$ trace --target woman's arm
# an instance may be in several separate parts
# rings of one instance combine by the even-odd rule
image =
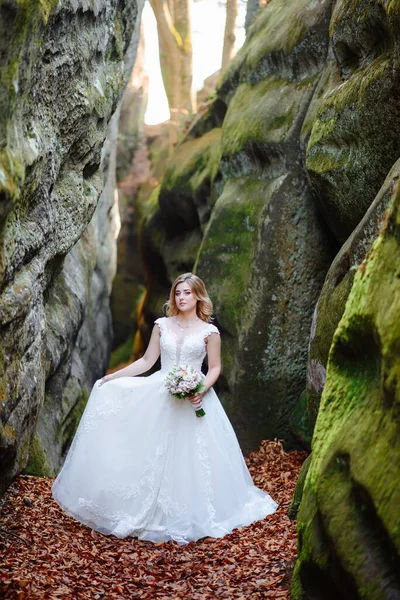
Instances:
[[[119,370],[105,376],[100,380],[99,387],[108,381],[122,377],[133,377],[146,372],[155,364],[160,354],[160,327],[156,324],[153,329],[149,344],[143,357],[137,360],[125,367]]]
[[[205,386],[205,391],[201,393],[197,393],[194,395],[189,397],[190,402],[195,405],[201,403],[203,397],[215,383],[220,375],[221,367],[221,344],[220,335],[217,333],[212,333],[208,338],[207,344],[208,366],[207,374],[203,382]]]

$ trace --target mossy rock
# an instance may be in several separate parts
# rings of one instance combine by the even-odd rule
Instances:
[[[35,434],[30,445],[29,454],[29,461],[23,472],[23,473],[28,475],[43,476],[49,477],[54,475],[54,471],[47,455],[46,449],[43,445],[39,436]]]
[[[306,161],[310,182],[326,221],[340,243],[344,242],[361,220],[378,192],[387,173],[399,156],[399,144],[396,132],[400,124],[400,109],[398,101],[400,69],[397,57],[400,40],[400,16],[397,9],[400,3],[380,3],[370,0],[361,0],[336,4],[330,25],[331,47],[328,60],[313,99],[305,125],[306,130],[312,131],[308,143]]]
[[[218,306],[219,321],[224,324],[224,328],[233,335],[237,336],[242,326],[243,310],[246,303],[246,296],[243,292],[247,289],[251,272],[249,266],[255,261],[260,214],[264,207],[265,199],[273,194],[278,182],[262,182],[245,178],[234,180],[230,180],[225,186],[223,193],[219,198],[214,210],[200,249],[198,262],[195,268],[208,283],[209,292]]]
[[[317,74],[319,70],[318,65],[325,59],[326,47],[322,40],[326,39],[331,8],[331,0],[326,0],[316,3],[311,0],[301,0],[295,4],[281,0],[274,0],[268,4],[266,8],[259,12],[246,37],[246,42],[231,62],[224,75],[219,91],[221,97],[232,94],[239,82],[255,83],[274,73],[281,73],[290,74],[287,78],[291,80],[307,78],[312,74]]]
[[[307,450],[311,451],[312,431],[313,431],[309,421],[307,407],[307,394],[305,389],[300,396],[290,416],[289,425],[291,431],[296,440]]]
[[[220,160],[220,145],[221,131],[218,127],[199,137],[185,141],[178,145],[168,162],[161,184],[158,200],[161,215],[165,224],[166,231],[169,237],[175,237],[180,233],[184,233],[199,228],[207,222],[216,196],[212,194],[212,184],[218,173]]]
[[[109,248],[115,241],[112,236],[115,222],[114,196],[102,192],[107,178],[114,120],[126,74],[134,59],[135,45],[130,43],[141,7],[133,0],[124,3],[106,2],[102,11],[96,3],[67,2],[55,0],[2,0],[0,4],[0,276],[1,283],[0,316],[2,333],[0,344],[0,395],[5,397],[0,410],[4,427],[0,428],[1,493],[26,465],[31,451],[30,472],[53,474],[61,464],[62,432],[70,418],[70,431],[81,414],[70,405],[71,415],[64,413],[62,404],[71,371],[80,369],[78,386],[73,399],[78,401],[83,391],[107,364],[111,334],[109,300],[114,254]],[[55,394],[46,396],[50,387]]]
[[[171,282],[179,270],[195,270],[205,280],[215,307],[218,323],[223,334],[223,373],[219,381],[219,392],[245,451],[253,449],[266,437],[279,437],[297,445],[289,426],[290,416],[305,385],[308,337],[314,307],[330,264],[338,249],[321,218],[309,191],[303,161],[310,128],[304,139],[300,136],[304,119],[325,62],[329,40],[330,1],[303,0],[298,4],[272,0],[257,18],[243,46],[228,69],[207,114],[200,118],[173,154],[161,183],[158,196],[159,207],[146,218],[143,253],[152,290],[146,295],[148,303],[160,297],[160,280]],[[220,123],[212,118],[217,105],[223,114],[221,141],[214,140],[209,152],[204,143]],[[203,238],[193,267],[192,263],[201,234]],[[242,397],[249,398],[244,407]]]
[[[344,314],[335,333],[329,357],[326,382],[314,431],[312,460],[306,479],[298,516],[299,556],[295,569],[292,587],[292,599],[297,600],[334,598],[375,600],[400,597],[400,581],[398,567],[400,556],[400,462],[400,443],[398,410],[400,399],[400,330],[398,317],[400,309],[400,194],[398,190],[388,210],[382,231],[356,273]]]
[[[344,312],[347,299],[351,290],[355,273],[375,239],[378,237],[393,190],[400,176],[400,160],[394,164],[377,196],[359,224],[337,254],[328,272],[314,312],[310,338],[307,368],[307,406],[308,418],[312,431],[317,417],[321,396],[325,382],[328,357],[334,333]]]
[[[276,145],[285,143],[289,139],[298,122],[298,117],[309,103],[310,94],[315,84],[315,75],[311,76],[299,83],[286,80],[275,75],[266,78],[255,84],[241,83],[237,88],[233,97],[230,102],[223,125],[222,132],[221,154],[225,161],[241,151],[249,153],[248,162],[253,164],[253,170],[259,170],[279,154]]]
[[[312,455],[310,454],[303,463],[296,483],[295,493],[289,508],[288,515],[289,519],[294,520],[296,519],[301,501],[303,493],[305,481],[311,462]]]
[[[291,174],[264,180],[247,177],[229,179],[215,207],[201,246],[195,268],[196,273],[205,280],[211,297],[214,303],[219,325],[223,333],[223,377],[221,381],[221,398],[234,425],[243,449],[247,451],[254,449],[261,439],[277,437],[286,440],[288,445],[296,444],[289,426],[290,415],[304,386],[308,336],[313,307],[322,284],[321,276],[331,261],[330,249],[312,203],[301,181],[301,177]],[[319,247],[318,262],[311,249]],[[308,245],[303,243],[305,235],[314,242]]]

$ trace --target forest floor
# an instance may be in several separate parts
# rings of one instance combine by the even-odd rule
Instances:
[[[289,586],[296,555],[296,524],[288,519],[287,513],[300,467],[307,454],[296,452],[285,453],[279,441],[266,441],[246,459],[255,484],[269,493],[280,505],[276,513],[219,539],[205,538],[182,547],[173,542],[155,544],[131,538],[119,539],[113,536],[104,536],[77,522],[62,512],[50,495],[53,479],[19,475],[0,502],[0,598],[22,600],[41,599],[90,600],[171,599],[186,598],[196,600],[227,599],[290,599]]]

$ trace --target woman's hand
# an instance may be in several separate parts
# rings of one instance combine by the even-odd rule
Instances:
[[[103,376],[103,377],[99,382],[98,387],[100,387],[105,383],[112,380],[113,379],[112,374],[110,374]]]
[[[199,410],[201,408],[202,404],[203,398],[206,392],[205,391],[203,392],[198,392],[193,395],[188,397],[189,400],[192,404],[195,409],[195,410]]]

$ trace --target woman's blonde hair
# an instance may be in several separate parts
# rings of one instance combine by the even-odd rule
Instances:
[[[166,303],[166,313],[168,317],[171,317],[179,314],[179,310],[176,302],[175,295],[176,287],[181,283],[188,283],[192,291],[197,298],[196,312],[198,317],[205,322],[210,322],[213,310],[213,306],[206,289],[204,282],[197,276],[191,273],[186,273],[177,277],[171,288],[169,299]]]

